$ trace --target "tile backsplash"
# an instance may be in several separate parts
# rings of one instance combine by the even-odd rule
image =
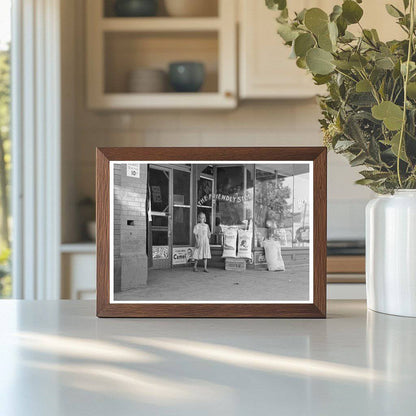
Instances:
[[[281,102],[253,102],[243,103],[238,109],[231,111],[163,111],[119,113],[98,113],[84,110],[77,119],[75,128],[77,145],[76,166],[76,186],[78,197],[93,196],[95,191],[95,146],[308,146],[321,145],[322,138],[318,123],[319,109],[314,100],[290,100]],[[363,208],[372,194],[367,188],[355,185],[354,181],[358,178],[357,169],[351,169],[346,161],[340,156],[330,153],[328,163],[328,237],[333,238],[360,238],[364,237]]]

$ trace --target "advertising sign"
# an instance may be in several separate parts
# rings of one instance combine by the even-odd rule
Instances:
[[[131,163],[127,164],[127,176],[130,177],[140,178],[140,164],[129,164]]]
[[[172,263],[174,265],[185,264],[190,260],[188,259],[192,258],[193,251],[191,247],[184,247],[176,248],[177,247],[173,248]]]

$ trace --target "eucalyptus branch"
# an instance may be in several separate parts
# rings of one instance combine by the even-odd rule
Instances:
[[[400,160],[402,148],[403,147],[404,135],[406,124],[406,112],[408,99],[407,96],[407,86],[409,79],[409,71],[412,53],[413,48],[414,26],[414,12],[415,14],[414,6],[415,0],[410,0],[410,26],[408,42],[408,47],[406,65],[406,69],[404,78],[404,82],[403,91],[404,95],[402,123],[400,135],[397,158],[397,171],[398,181],[401,188],[403,187],[401,176],[400,167]]]
[[[355,83],[359,82],[358,81],[352,77],[338,69],[339,68],[335,68],[335,71],[342,75],[351,80]]]
[[[360,72],[361,76],[363,76],[363,79],[367,80],[369,83],[371,88],[372,94],[378,104],[380,103],[380,101],[378,93],[373,84],[369,78],[363,67],[362,66],[362,70]]]

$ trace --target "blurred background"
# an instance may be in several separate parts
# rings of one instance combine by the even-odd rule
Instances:
[[[111,146],[322,146],[322,135],[318,121],[321,113],[315,96],[325,92],[289,58],[290,51],[276,34],[275,14],[260,0],[67,0],[16,1],[0,0],[0,296],[34,299],[51,298],[89,299],[95,296],[95,147]],[[366,188],[354,184],[358,173],[340,156],[330,153],[328,163],[328,264],[329,298],[364,298],[364,207],[373,194]],[[388,13],[373,0],[362,4],[365,11],[364,25],[379,28]],[[315,5],[329,11],[336,2],[332,0],[288,0],[288,9],[297,10]],[[385,38],[396,34],[389,32],[390,26],[382,28]]]

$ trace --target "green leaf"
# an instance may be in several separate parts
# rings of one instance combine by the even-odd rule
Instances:
[[[268,8],[272,10],[283,10],[286,8],[287,4],[286,0],[265,0],[265,3]]]
[[[375,119],[383,121],[387,129],[394,131],[401,129],[403,115],[403,111],[400,106],[397,105],[390,101],[384,101],[379,104],[372,107],[372,114]]]
[[[285,8],[281,11],[280,16],[280,17],[284,19],[288,19],[289,13],[287,8]]]
[[[367,179],[363,178],[365,179],[360,179],[355,181],[355,184],[362,185],[368,185],[373,183],[375,181],[372,179]]]
[[[337,23],[331,22],[328,25],[328,30],[331,41],[334,46],[336,46],[337,42],[338,32],[338,28],[336,24]]]
[[[371,82],[365,79],[363,79],[356,84],[356,91],[359,92],[371,92],[372,88]]]
[[[286,43],[294,40],[298,37],[299,33],[298,31],[292,29],[292,27],[288,24],[278,24],[278,28],[277,31],[278,33]]]
[[[301,57],[305,57],[307,52],[309,50],[315,46],[315,41],[313,37],[310,33],[303,33],[298,36],[295,40],[294,45],[294,50],[296,54],[296,56]]]
[[[337,152],[343,152],[345,151],[355,144],[355,142],[350,140],[338,140],[335,145],[333,149]]]
[[[377,30],[375,29],[371,29],[371,32],[373,36],[373,39],[377,42],[379,42],[380,41]]]
[[[365,29],[363,30],[364,40],[368,42],[372,42],[372,43],[374,42],[373,35],[371,31],[372,30]]]
[[[305,57],[299,57],[296,61],[296,63],[297,67],[298,67],[302,69],[307,69],[306,61]]]
[[[369,152],[371,156],[376,164],[379,164],[381,159],[380,150],[377,140],[372,136],[370,139],[369,146]]]
[[[367,179],[378,180],[387,178],[392,175],[391,174],[390,172],[382,172],[374,170],[368,170],[364,171],[360,171],[359,173]]]
[[[354,167],[357,166],[364,164],[367,158],[367,155],[363,152],[351,160],[350,161],[350,166]]]
[[[319,48],[313,48],[308,51],[306,55],[306,62],[309,69],[313,74],[326,75],[330,73],[335,69],[335,65],[332,63],[333,59],[332,54],[326,51]]]
[[[331,52],[334,50],[334,46],[335,46],[332,41],[328,32],[326,32],[318,35],[318,44],[320,48],[326,51]]]
[[[400,140],[400,132],[398,132],[398,133],[394,135],[390,141],[386,140],[381,141],[382,143],[386,145],[391,146],[391,150],[396,157],[398,157]],[[409,162],[405,152],[405,148],[404,139],[401,148],[401,152],[400,159],[406,162]]]
[[[350,42],[356,39],[356,36],[350,32],[348,31],[346,31],[342,37],[341,40],[346,43]]]
[[[345,18],[341,15],[336,21],[337,26],[340,36],[344,36],[345,35],[348,24]]]
[[[349,61],[353,67],[358,69],[362,69],[366,66],[368,62],[365,57],[357,53],[355,53],[350,57]]]
[[[318,35],[318,43],[320,48],[325,50],[329,52],[334,52],[336,49],[338,32],[338,28],[335,22],[328,22],[326,28],[326,30],[322,32]]]
[[[323,85],[327,83],[331,80],[331,76],[329,75],[323,75],[315,74],[313,78],[316,85]]]
[[[349,61],[345,60],[334,60],[333,62],[337,68],[338,68],[341,70],[350,70],[352,67],[351,63]]]
[[[388,13],[392,16],[396,18],[402,17],[404,16],[402,12],[394,6],[390,4],[386,4],[385,7]]]
[[[405,10],[409,7],[409,0],[403,0],[403,3]]]
[[[383,57],[379,59],[376,59],[375,64],[377,67],[386,70],[393,70],[395,65],[395,64],[394,60],[390,57]]]
[[[303,22],[304,20],[307,9],[304,8],[301,12],[297,13],[296,16],[295,20],[300,21],[298,22]]]
[[[346,20],[349,24],[351,24],[358,23],[363,15],[363,10],[355,1],[351,0],[345,0],[342,6],[343,11],[342,15]]]
[[[329,17],[331,22],[335,22],[342,14],[342,7],[338,5],[335,5],[333,8],[333,10]]]
[[[305,15],[304,22],[305,25],[310,31],[316,35],[318,35],[327,31],[328,16],[322,9],[318,8],[312,8],[307,10]]]
[[[407,84],[407,97],[411,99],[416,100],[416,82],[411,82]]]
[[[400,66],[400,71],[403,77],[405,77],[406,73],[406,62],[402,62]],[[409,73],[411,73],[416,70],[416,66],[415,62],[411,61],[409,63]]]

